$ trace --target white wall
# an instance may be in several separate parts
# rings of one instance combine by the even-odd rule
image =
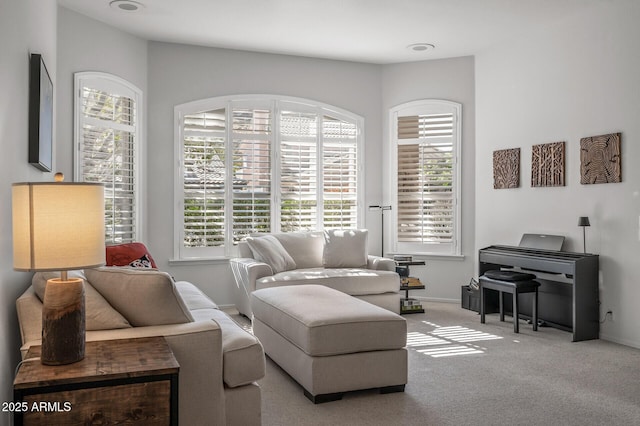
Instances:
[[[385,154],[383,160],[385,204],[395,208],[395,201],[389,198],[390,190],[389,159],[392,147],[390,142],[389,119],[389,110],[393,107],[406,102],[422,99],[439,99],[453,101],[462,104],[462,234],[461,238],[463,259],[426,257],[426,266],[416,266],[411,268],[411,275],[419,277],[426,286],[426,290],[411,291],[411,297],[425,297],[429,299],[451,300],[460,301],[460,286],[466,285],[474,274],[474,262],[476,255],[474,240],[475,234],[475,217],[474,213],[475,197],[475,112],[474,57],[461,57],[450,59],[426,61],[384,66],[382,77],[382,102],[384,149]],[[385,243],[387,251],[390,247],[386,242],[391,240],[391,229],[386,226]]]
[[[339,107],[365,117],[365,204],[380,202],[382,178],[380,170],[382,152],[380,97],[380,67],[375,65],[228,50],[155,42],[149,42],[148,113],[148,177],[150,248],[159,267],[170,272],[176,279],[193,281],[219,304],[234,304],[233,279],[227,262],[190,265],[169,264],[168,260],[173,257],[173,215],[174,207],[173,191],[175,167],[174,124],[173,109],[175,105],[194,100],[233,94],[276,94],[310,99]],[[380,240],[378,218],[375,214],[367,211],[366,222],[371,231],[370,240],[371,250],[379,250],[376,244]]]
[[[637,51],[637,42],[640,38],[640,3],[623,0],[604,4],[547,28],[525,40],[518,40],[476,56],[477,139],[476,154],[476,249],[495,243],[517,245],[522,232],[533,232],[566,235],[566,250],[582,251],[582,229],[577,226],[578,216],[589,216],[592,226],[587,229],[587,251],[600,254],[600,283],[601,319],[608,310],[613,310],[613,320],[601,325],[601,338],[640,347],[640,324],[638,262],[640,251],[640,172],[635,164],[640,155],[640,77],[640,56]],[[580,185],[579,138],[613,132],[622,132],[622,184]],[[531,145],[566,140],[566,186],[557,188],[531,188]],[[519,189],[492,190],[492,153],[495,149],[521,147],[521,185]]]
[[[57,96],[57,152],[58,164],[56,170],[65,173],[65,180],[69,181],[73,180],[73,136],[74,128],[73,124],[74,104],[73,88],[75,72],[93,71],[110,73],[129,81],[143,91],[143,103],[146,103],[147,91],[147,41],[121,31],[68,9],[60,7],[58,11],[58,28],[57,37],[58,45]],[[146,170],[146,139],[143,131],[142,140],[142,170]],[[142,241],[146,240],[146,220],[143,220]],[[146,196],[141,199],[141,208],[146,212]],[[141,128],[146,130],[146,118],[143,114]],[[146,193],[145,181],[142,181],[142,194]]]
[[[28,0],[24,1],[0,0],[0,145],[2,153],[0,159],[0,259],[2,259],[0,271],[0,386],[0,401],[12,401],[13,372],[19,360],[20,338],[15,306],[15,300],[30,284],[30,274],[14,272],[13,267],[11,207],[11,184],[15,182],[52,180],[52,174],[42,172],[28,164],[28,104],[29,82],[29,53],[41,53],[54,85],[54,98],[57,94],[56,79],[56,16],[57,8],[55,0]],[[0,425],[10,425],[9,413],[0,412]],[[53,164],[55,168],[58,159],[54,154]],[[54,130],[56,120],[54,110]]]

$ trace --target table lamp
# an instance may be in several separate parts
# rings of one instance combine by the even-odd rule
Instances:
[[[56,174],[56,182],[16,183],[12,185],[13,241],[14,269],[20,271],[61,271],[61,277],[47,280],[43,302],[41,363],[48,365],[61,365],[74,363],[83,359],[85,350],[85,309],[83,280],[79,278],[69,278],[66,271],[102,266],[105,262],[104,211],[104,185],[94,183],[65,183],[61,174]]]
[[[583,251],[586,255],[586,234],[585,229],[590,226],[590,222],[588,217],[579,217],[579,221],[578,226],[582,227],[583,229]]]

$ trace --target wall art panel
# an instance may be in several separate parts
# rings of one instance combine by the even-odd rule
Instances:
[[[518,188],[520,185],[520,148],[510,149],[498,150],[493,152],[493,167],[494,189]]]
[[[581,180],[581,184],[612,183],[617,183],[622,181],[621,176],[621,133],[613,133],[604,135],[582,138],[580,142]]]
[[[544,187],[565,186],[565,142],[555,142],[546,144],[533,145],[532,150],[532,160],[531,183],[531,187]]]

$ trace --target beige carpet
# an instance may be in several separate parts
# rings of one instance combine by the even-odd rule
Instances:
[[[497,314],[487,315],[487,324],[480,324],[478,315],[454,304],[428,302],[425,314],[408,315],[409,380],[404,393],[381,395],[374,391],[348,392],[341,401],[315,405],[305,398],[301,387],[268,358],[266,377],[261,381],[263,408],[263,425],[557,425],[640,425],[640,350],[598,340],[572,343],[570,333],[550,328],[541,328],[535,332],[522,320],[519,334],[514,334],[510,316],[501,324]],[[248,326],[247,320],[235,315],[236,320]]]

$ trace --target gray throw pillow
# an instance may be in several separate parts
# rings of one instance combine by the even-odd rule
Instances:
[[[192,322],[193,318],[177,290],[174,281],[170,275],[165,272],[143,268],[102,267],[94,269],[85,270],[86,278],[100,294],[134,326],[149,326]]]
[[[325,244],[323,254],[323,266],[327,268],[359,268],[366,267],[367,263],[367,244],[368,230],[329,230],[324,232],[325,240]]]
[[[247,237],[246,241],[255,259],[270,265],[274,273],[277,273],[294,269],[296,269],[296,263],[283,246],[278,239],[270,235],[259,237]]]

